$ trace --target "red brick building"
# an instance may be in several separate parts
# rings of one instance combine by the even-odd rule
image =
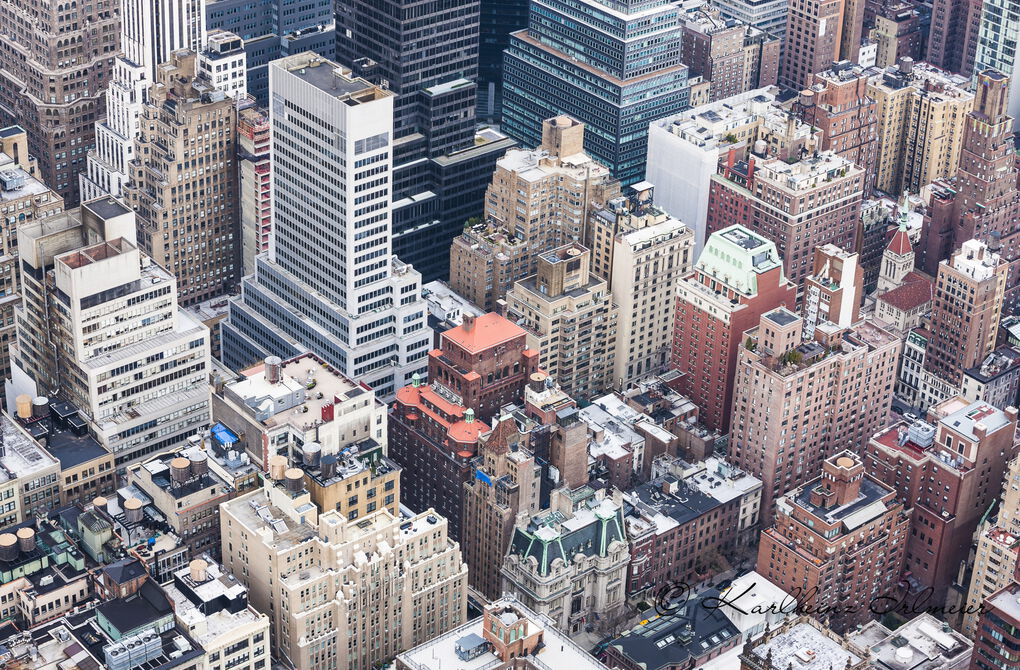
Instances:
[[[876,101],[867,93],[868,77],[862,67],[849,61],[841,61],[832,65],[828,70],[815,74],[812,86],[802,91],[795,108],[801,118],[822,131],[821,150],[832,151],[865,170],[864,189],[869,194],[875,182],[877,159],[878,122]]]
[[[706,228],[708,235],[734,224],[745,226],[774,243],[790,280],[799,287],[812,270],[814,248],[833,243],[848,253],[855,253],[864,187],[864,172],[847,159],[828,151],[801,158],[792,162],[776,159],[737,161],[732,150],[726,161],[720,163],[718,174],[711,176]]]
[[[894,592],[899,580],[909,526],[909,518],[893,489],[867,474],[862,460],[850,450],[824,460],[820,477],[780,498],[775,526],[762,532],[756,570],[770,581],[797,599],[800,606],[828,613],[831,628],[840,633],[874,618],[867,605],[876,595]]]
[[[1014,452],[1017,410],[1010,407],[1004,412],[981,402],[969,403],[960,395],[932,407],[928,416],[929,422],[899,423],[875,435],[867,445],[865,464],[870,475],[894,488],[911,515],[911,529],[906,545],[904,571],[914,591],[929,587],[935,590],[929,604],[940,605],[969,550],[972,539],[981,517],[999,495],[1008,462]]]
[[[433,508],[448,519],[450,536],[459,540],[465,484],[472,472],[471,462],[476,454],[479,437],[491,431],[488,422],[504,404],[521,402],[528,377],[538,369],[538,352],[526,348],[526,332],[498,314],[490,313],[477,318],[465,315],[462,325],[442,333],[441,348],[429,352],[429,384],[417,382],[398,391],[389,416],[389,456],[402,466],[402,499],[413,510]]]
[[[744,332],[757,325],[762,314],[782,305],[793,308],[796,296],[796,286],[786,279],[778,252],[773,242],[741,226],[732,226],[711,235],[694,269],[681,280],[678,292],[671,364],[682,375],[674,388],[698,405],[701,422],[712,430],[728,431],[737,353]]]
[[[1020,662],[1020,582],[1015,582],[985,600],[983,604],[984,608],[975,637],[970,670],[999,670],[1005,668],[1016,668]]]

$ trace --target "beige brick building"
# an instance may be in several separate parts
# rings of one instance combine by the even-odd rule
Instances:
[[[669,359],[677,285],[693,264],[695,237],[693,229],[653,204],[652,186],[645,181],[633,186],[636,192],[630,199],[619,198],[590,214],[585,243],[592,250],[592,272],[609,281],[612,298],[618,307],[616,350],[611,386],[617,390],[626,390],[634,383],[665,371]]]
[[[540,367],[557,381],[564,392],[573,397],[586,398],[604,391],[611,384],[616,350],[617,311],[606,281],[590,272],[590,251],[577,242],[538,255],[537,274],[515,283],[503,304],[505,316],[527,330],[528,347],[540,352]]]
[[[870,77],[867,89],[877,106],[878,127],[876,188],[894,196],[905,190],[914,193],[937,179],[953,176],[958,168],[963,137],[964,119],[973,106],[973,94],[967,90],[969,83],[967,78],[945,72],[925,63],[916,64],[905,58],[897,66],[888,68]]]
[[[892,334],[865,320],[846,330],[827,323],[815,327],[813,340],[803,339],[803,318],[781,307],[762,316],[758,327],[747,331],[738,355],[730,440],[730,458],[736,465],[764,481],[761,507],[763,528],[771,522],[779,496],[805,483],[821,470],[823,460],[846,448],[857,449],[886,422],[902,342]]]
[[[198,58],[194,52],[182,50],[172,53],[172,60],[157,69],[158,81],[150,88],[149,101],[143,111],[125,198],[139,216],[139,245],[156,262],[177,277],[179,302],[186,306],[226,293],[239,282],[241,269],[236,155],[237,114],[234,100],[198,78]]]
[[[458,545],[447,538],[447,521],[430,510],[412,517],[395,516],[384,509],[351,522],[333,509],[320,515],[303,483],[303,472],[292,469],[260,490],[225,503],[221,509],[223,563],[248,589],[251,606],[269,615],[274,656],[300,670],[366,670],[464,623],[466,619],[467,570]]]
[[[599,206],[619,195],[620,187],[607,170],[583,152],[584,124],[563,115],[544,121],[542,145],[534,150],[512,149],[498,162],[485,198],[485,221],[465,229],[464,234],[454,240],[450,254],[450,284],[453,289],[487,311],[495,310],[496,301],[503,298],[515,282],[535,273],[537,254],[581,239],[589,206]]]

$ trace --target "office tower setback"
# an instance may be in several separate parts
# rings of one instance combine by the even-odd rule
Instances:
[[[866,473],[863,460],[852,451],[846,450],[825,459],[821,464],[821,476],[792,489],[777,501],[778,514],[774,526],[762,531],[756,570],[780,589],[805,594],[797,603],[803,608],[832,609],[827,623],[839,633],[871,620],[875,615],[867,606],[876,596],[894,593],[900,579],[905,547],[909,533],[909,517],[894,490]]]
[[[929,408],[927,420],[902,421],[874,435],[866,446],[866,466],[869,474],[896,489],[898,498],[910,512],[912,531],[907,541],[904,569],[910,572],[909,591],[916,593],[931,588],[930,603],[937,606],[944,602],[949,587],[957,577],[962,562],[968,558],[974,535],[983,517],[999,496],[1008,462],[1015,452],[1017,409],[1009,408],[1004,412],[982,402],[971,402],[960,395]]]
[[[410,517],[396,516],[384,508],[357,520],[349,520],[335,510],[318,510],[303,486],[300,470],[287,469],[284,462],[265,483],[263,488],[222,505],[220,515],[224,566],[248,589],[250,602],[258,611],[271,613],[270,639],[275,657],[300,670],[330,667],[367,670],[405,650],[461,625],[466,619],[467,571],[457,544],[448,540],[446,520],[429,510]]]
[[[787,280],[775,245],[763,237],[737,224],[710,236],[692,272],[682,278],[677,291],[677,304],[674,325],[671,367],[682,373],[677,390],[697,404],[701,421],[710,428],[725,432],[729,431],[737,357],[745,332],[758,324],[761,315],[782,305],[792,310],[796,301],[796,286]]]
[[[651,120],[675,114],[688,106],[688,67],[681,62],[680,46],[682,29],[677,6],[665,0],[532,0],[528,29],[512,33],[504,61],[503,82],[504,88],[502,129],[525,146],[538,146],[542,138],[542,121],[564,113],[588,125],[585,147],[594,159],[609,168],[614,176],[627,186],[643,179],[648,125]]]
[[[479,439],[491,430],[489,422],[505,404],[522,402],[527,381],[538,369],[538,352],[527,348],[526,331],[492,312],[477,318],[465,316],[462,325],[442,333],[440,347],[429,352],[427,385],[416,376],[410,385],[399,390],[389,418],[389,454],[404,470],[404,480],[414,482],[414,486],[405,488],[404,503],[412,509],[436,508],[449,520],[451,538],[460,539],[464,484],[472,474],[471,459],[475,456]]]
[[[202,50],[206,39],[204,9],[206,0],[124,0],[120,27],[120,52],[112,64],[112,77],[104,81],[106,110],[105,118],[97,116],[95,120],[95,146],[89,149],[86,166],[78,176],[83,201],[110,195],[120,198],[130,175],[129,163],[134,159],[135,140],[140,128],[140,119],[150,86],[157,81],[157,68],[170,60],[170,54],[179,49]]]
[[[539,511],[541,468],[532,453],[524,447],[525,436],[521,434],[513,414],[504,414],[494,421],[493,430],[479,439],[475,461],[476,475],[465,482],[464,508],[461,535],[461,545],[465,561],[469,567],[469,584],[487,598],[494,598],[503,592],[501,569],[518,514],[532,515]]]
[[[762,480],[762,520],[766,525],[776,512],[774,505],[782,494],[807,483],[807,479],[822,466],[822,461],[841,450],[858,448],[886,422],[897,370],[901,340],[866,319],[845,330],[829,323],[815,327],[813,340],[804,338],[802,318],[781,307],[762,316],[758,327],[748,330],[740,347],[734,381],[733,408],[729,453],[734,464]]]
[[[737,223],[774,242],[790,281],[803,290],[802,283],[810,271],[815,246],[833,244],[848,252],[856,251],[857,230],[859,225],[865,173],[847,159],[828,151],[794,160],[760,159],[752,156],[746,161],[736,161],[735,151],[731,151],[726,161],[720,163],[717,174],[711,177],[707,222],[708,235]],[[781,209],[772,205],[777,202],[785,203]]]
[[[863,188],[867,196],[874,185],[876,156],[878,151],[876,105],[867,92],[868,78],[863,69],[847,60],[832,64],[830,69],[815,74],[813,84],[801,92],[796,107],[799,114],[805,122],[821,130],[822,138],[820,149],[833,152],[849,161],[864,171]]]
[[[707,5],[684,13],[681,59],[689,66],[691,76],[699,76],[710,83],[709,101],[713,102],[754,89],[774,85],[778,76],[780,40],[757,28],[722,16],[719,9]]]
[[[361,76],[394,92],[393,136],[393,251],[402,261],[412,264],[427,281],[447,277],[450,241],[463,230],[466,220],[479,215],[493,165],[514,143],[491,127],[476,132],[476,101],[478,69],[480,0],[424,4],[410,0],[355,0],[336,3],[337,60]]]
[[[967,76],[973,72],[982,14],[983,0],[931,0],[932,14],[927,44],[926,61],[945,70]]]
[[[582,239],[590,206],[600,206],[620,193],[620,184],[611,177],[608,169],[595,161],[584,152],[585,124],[564,116],[544,120],[542,142],[535,150],[512,148],[498,161],[486,194],[483,221],[465,228],[464,233],[454,239],[449,251],[451,288],[484,310],[494,310],[516,281],[522,280],[537,271],[538,255],[568,243]]]
[[[130,180],[124,187],[124,200],[137,215],[139,247],[156,262],[176,275],[179,302],[186,307],[232,291],[240,280],[241,269],[237,179],[237,113],[234,100],[197,77],[199,56],[192,51],[178,50],[160,67],[141,114],[134,155],[129,167]]]
[[[605,391],[612,384],[617,344],[617,309],[605,280],[591,273],[591,253],[577,242],[538,255],[538,273],[515,283],[503,305],[504,316],[527,330],[528,347],[539,352],[541,369],[551,376],[568,396],[587,398]]]
[[[247,92],[262,106],[269,105],[269,62],[279,58],[308,51],[312,51],[331,61],[334,57],[336,37],[334,26],[334,8],[331,0],[312,0],[298,4],[277,0],[204,0],[204,17],[208,31],[218,30],[230,32],[242,39],[247,62],[246,83]]]
[[[659,205],[695,230],[696,255],[704,248],[711,178],[718,170],[719,159],[726,157],[731,149],[735,150],[737,160],[748,160],[752,152],[763,157],[771,156],[783,159],[796,158],[816,150],[821,140],[819,131],[794,116],[780,106],[781,91],[777,86],[753,90],[652,122],[649,131],[646,179],[658,187],[657,200]]]
[[[773,35],[780,39],[784,36],[787,25],[788,0],[716,0],[712,3],[720,9],[724,17],[731,18]]]
[[[931,182],[955,175],[959,165],[964,132],[964,121],[972,106],[975,95],[968,90],[968,82],[964,77],[950,74],[924,63],[916,63],[902,58],[897,65],[870,76],[866,93],[875,100],[878,125],[875,188],[895,197],[905,191],[916,193]]]
[[[39,179],[58,193],[69,207],[79,203],[78,174],[86,165],[86,155],[96,144],[95,124],[105,113],[104,93],[111,74],[111,61],[122,47],[118,33],[121,24],[119,3],[111,0],[66,5],[59,3],[31,3],[3,0],[0,7],[0,125],[17,124],[26,130],[29,151],[39,162]]]
[[[270,126],[268,110],[252,107],[238,110],[237,144],[238,184],[240,213],[241,277],[254,273],[256,256],[269,252],[272,224],[272,204],[270,194],[270,175],[271,169],[270,146]]]
[[[269,355],[289,357],[311,350],[346,376],[369,384],[380,398],[389,398],[422,367],[431,341],[420,291],[420,275],[391,254],[391,206],[392,94],[363,80],[351,78],[349,71],[308,52],[276,61],[270,66],[271,90],[275,102],[270,111],[272,138],[273,243],[267,257],[258,258],[254,275],[243,279],[241,297],[231,300],[229,318],[221,324],[224,362],[232,369],[241,369]],[[316,202],[314,208],[305,204],[310,198]]]
[[[592,271],[608,281],[612,298],[618,307],[616,351],[611,383],[614,390],[625,391],[636,382],[667,371],[674,314],[676,284],[690,270],[694,255],[694,231],[653,203],[653,185],[644,182],[634,185],[634,193],[628,198],[617,198],[591,214],[585,242],[592,251]]]
[[[936,282],[931,314],[931,334],[926,351],[924,366],[925,376],[922,393],[928,396],[925,400],[926,406],[956,394],[963,380],[963,371],[979,365],[995,347],[1003,301],[1007,270],[1006,261],[978,240],[969,240],[949,259],[940,264]]]
[[[109,197],[86,203],[79,208],[22,226],[18,230],[22,277],[23,304],[16,309],[17,344],[11,348],[15,391],[66,399],[89,420],[77,426],[79,436],[88,431],[115,456],[120,467],[177,444],[209,423],[209,332],[177,307],[176,279],[135,247],[136,222],[133,212]],[[58,302],[66,307],[58,312],[50,307]]]

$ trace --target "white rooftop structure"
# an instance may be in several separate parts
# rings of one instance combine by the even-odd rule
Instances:
[[[0,444],[0,484],[16,479],[29,479],[46,469],[59,466],[59,461],[48,452],[19,426],[5,413],[0,413],[0,431],[2,431],[2,444]]]
[[[769,640],[753,649],[752,653],[760,658],[764,658],[771,653],[773,667],[784,668],[791,664],[794,668],[816,668],[822,670],[847,668],[848,662],[852,666],[861,663],[863,658],[821,631],[816,624],[802,622],[794,625],[787,630],[776,634]]]
[[[422,285],[422,294],[428,306],[430,314],[440,321],[445,321],[457,326],[461,325],[464,315],[475,316],[482,316],[485,312],[468,300],[454,291],[447,283],[441,280],[435,280]]]

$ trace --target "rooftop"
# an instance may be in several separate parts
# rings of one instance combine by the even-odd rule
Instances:
[[[17,418],[17,421],[31,437],[37,440],[45,440],[47,452],[58,460],[62,469],[66,470],[90,461],[108,456],[109,452],[89,433],[87,422],[72,405],[65,401],[56,401],[49,404],[49,413],[45,416],[30,417],[26,419]]]
[[[13,479],[29,479],[45,469],[58,466],[58,460],[45,449],[18,425],[5,413],[0,413],[0,434],[2,434],[2,451],[0,457],[0,483],[4,483]]]
[[[972,441],[979,440],[974,429],[983,428],[989,435],[1010,425],[1010,420],[1003,411],[983,402],[975,402],[962,406],[964,402],[953,403],[951,399],[937,406],[940,411],[948,411],[949,413],[941,419],[940,424],[955,431]],[[957,400],[963,401],[963,397],[958,397]]]
[[[946,624],[928,613],[923,613],[892,632],[877,621],[869,622],[856,634],[850,637],[851,641],[859,646],[870,648],[873,667],[877,670],[938,670],[951,664],[961,662],[961,657],[971,652],[972,642]]]
[[[760,658],[765,658],[771,653],[773,668],[784,668],[790,666],[807,670],[821,670],[840,669],[859,664],[863,659],[854,652],[822,632],[814,621],[797,623],[786,629],[775,633],[770,639],[754,647],[751,653]]]
[[[442,335],[443,339],[452,342],[470,353],[479,353],[518,338],[524,339],[526,334],[524,330],[496,312],[485,314],[459,326],[446,331]]]
[[[247,606],[247,590],[233,575],[226,573],[217,563],[202,558],[205,562],[205,581],[197,581],[192,578],[190,566],[174,572],[174,582],[166,587],[167,596],[173,603],[176,617],[188,627],[199,643],[205,646],[238,627],[266,620],[266,616]]]
[[[1020,621],[1020,582],[1016,582],[1004,588],[986,599],[984,603],[986,612],[989,608],[994,608],[1008,616],[1014,625]]]
[[[484,639],[484,617],[478,617],[438,637],[398,655],[401,662],[416,670],[481,670],[495,665],[500,660],[490,649],[466,661],[458,651],[461,641],[477,643],[477,639]],[[511,596],[505,596],[492,605],[512,607],[521,617],[528,619],[528,634],[541,633],[544,643],[533,656],[523,657],[524,662],[532,658],[541,663],[542,668],[561,670],[606,670],[606,667],[557,629],[547,617],[538,614],[524,606]]]
[[[363,79],[352,77],[351,70],[323,58],[312,52],[305,52],[277,60],[275,66],[282,68],[315,87],[344,101],[349,105],[357,105],[393,95],[393,93],[382,89]]]
[[[841,522],[845,531],[851,531],[867,523],[886,512],[888,508],[882,499],[894,492],[867,474],[861,480],[860,494],[847,504],[825,508],[811,503],[811,491],[823,481],[820,477],[801,487],[793,497],[799,507],[830,524]]]

